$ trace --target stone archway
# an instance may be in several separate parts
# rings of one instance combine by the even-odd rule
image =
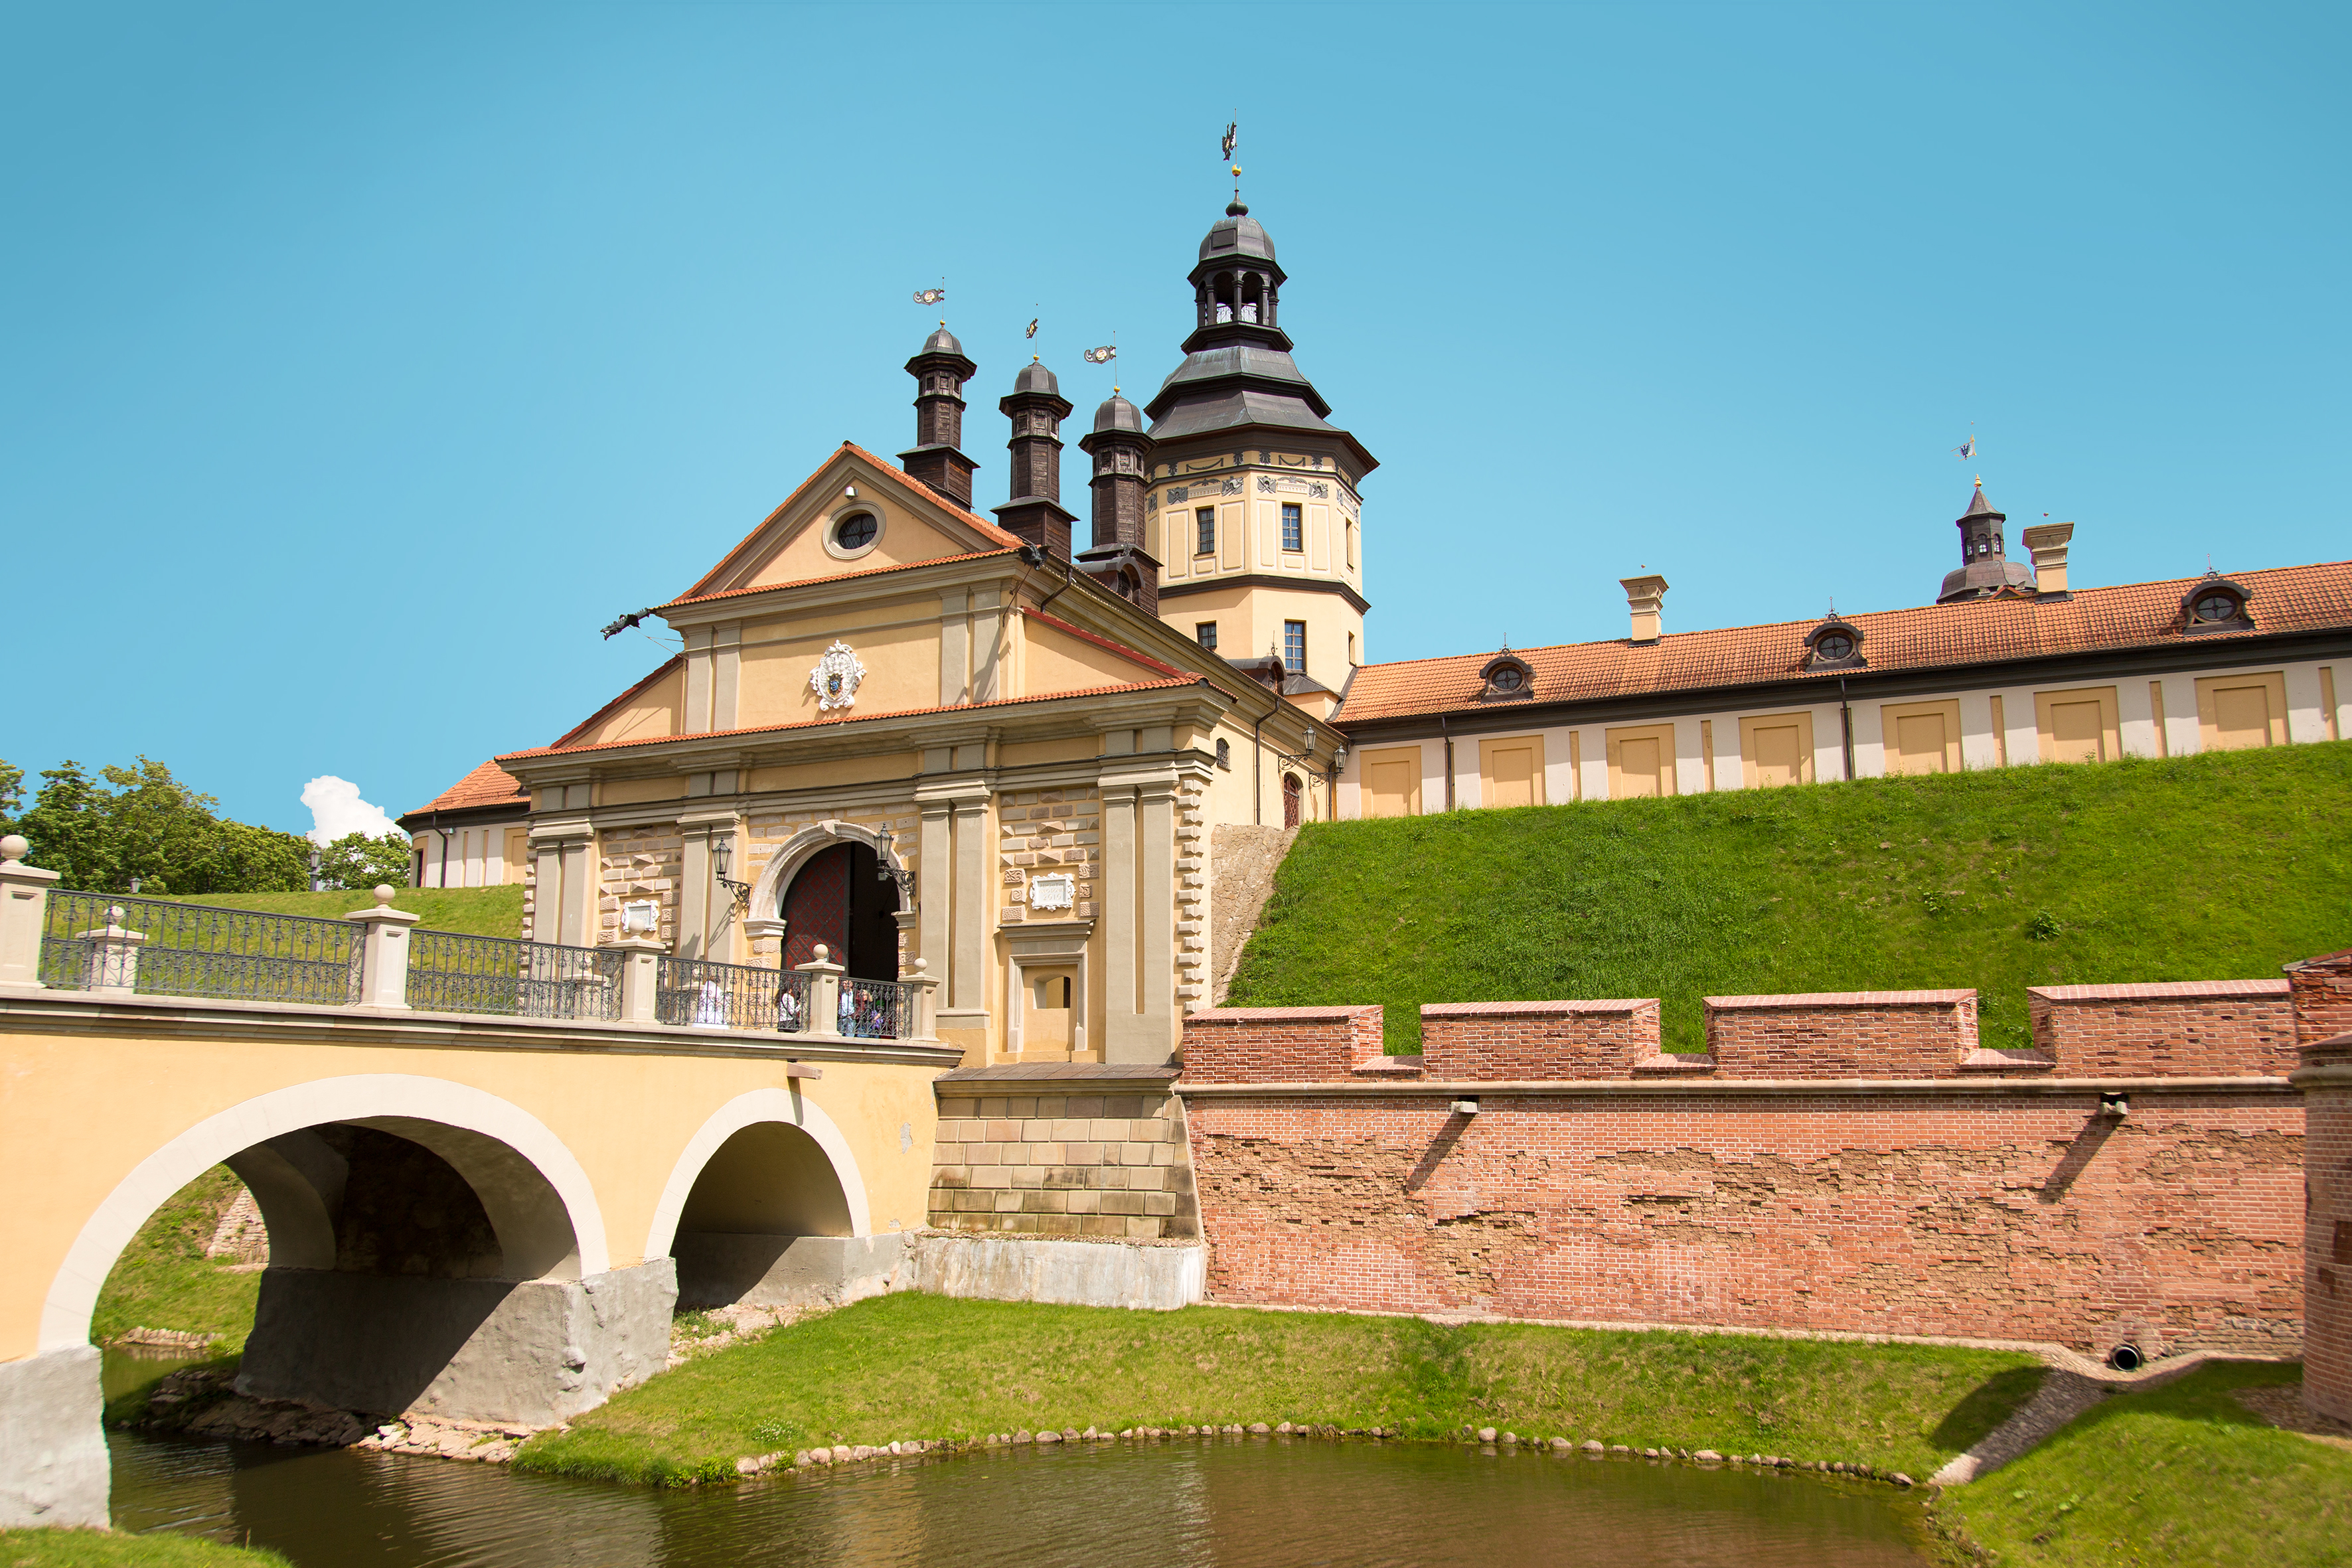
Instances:
[[[846,961],[854,979],[898,979],[898,928],[915,907],[905,876],[877,877],[878,868],[903,874],[907,868],[893,847],[886,848],[877,831],[846,821],[828,820],[803,828],[775,849],[755,880],[744,929],[751,937],[781,937],[782,967],[809,962],[814,943],[824,941],[834,962]],[[812,931],[803,918],[798,930],[786,909],[787,900],[806,876],[826,878],[837,874],[841,904],[837,934],[834,922]]]

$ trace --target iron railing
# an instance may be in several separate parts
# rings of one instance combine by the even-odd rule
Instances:
[[[808,1027],[809,975],[799,972],[665,956],[660,959],[656,980],[656,1019],[666,1025],[747,1031],[803,1032]]]
[[[859,1037],[898,1039],[912,1037],[916,1030],[915,987],[905,983],[856,979],[845,975],[841,978],[836,1026],[842,1035]]]
[[[47,900],[39,979],[49,987],[81,991],[116,983],[134,970],[137,994],[350,1005],[358,1001],[363,942],[358,923],[102,893],[51,891]],[[131,956],[110,959],[99,937],[110,923],[144,935]]]
[[[412,933],[405,995],[410,1006],[425,1010],[587,1021],[617,1021],[621,1015],[621,975],[625,954],[618,949],[580,947],[418,929]]]

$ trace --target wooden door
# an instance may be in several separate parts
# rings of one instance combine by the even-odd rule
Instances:
[[[830,963],[847,963],[849,953],[851,846],[845,843],[821,851],[800,868],[786,893],[782,910],[786,925],[782,967],[793,968],[814,961],[814,947],[821,942],[827,947]]]

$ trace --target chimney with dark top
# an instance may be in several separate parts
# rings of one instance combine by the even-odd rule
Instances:
[[[1157,616],[1160,563],[1144,550],[1144,503],[1152,441],[1145,432],[1142,412],[1116,392],[1097,408],[1092,430],[1078,442],[1092,462],[1092,547],[1077,557],[1078,564],[1107,589],[1134,603],[1148,615]]]
[[[960,450],[964,404],[961,389],[977,369],[943,324],[904,368],[918,380],[916,447],[899,454],[900,465],[913,478],[968,510],[972,501],[971,476],[977,465]]]
[[[1060,504],[1060,422],[1072,412],[1073,405],[1059,395],[1056,381],[1051,371],[1034,361],[1020,372],[1013,393],[1001,400],[1000,407],[1011,421],[1012,434],[1008,443],[1011,462],[1010,501],[992,509],[1002,527],[1028,543],[1068,560],[1071,554],[1074,515]]]

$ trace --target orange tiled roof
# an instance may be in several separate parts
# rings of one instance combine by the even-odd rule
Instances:
[[[497,761],[486,761],[416,813],[434,811],[449,811],[509,803],[528,798],[520,783],[498,765]]]
[[[1864,633],[1862,653],[1871,672],[1929,669],[2181,643],[2182,602],[2199,578],[2076,590],[2068,600],[1990,599],[1840,616]],[[1511,650],[1531,668],[1533,703],[1591,701],[1806,679],[1833,680],[1838,672],[1805,669],[1803,638],[1818,619],[1665,635],[1654,645],[1635,646],[1622,639]],[[1479,700],[1480,673],[1496,654],[1481,653],[1360,667],[1334,724],[1521,706]],[[2352,561],[2233,574],[2228,579],[2249,591],[2253,631],[2200,635],[2197,647],[2295,631],[2352,628]]]
[[[1142,690],[1188,687],[1205,683],[1205,677],[1182,676],[1178,678],[1111,684],[1077,689],[1043,693],[1030,697],[865,713],[854,712],[817,719],[724,731],[646,737],[585,745],[557,744],[501,754],[499,762],[625,749],[682,741],[703,741],[732,737],[763,735],[852,724],[861,721],[898,720],[947,712],[966,712]]]

